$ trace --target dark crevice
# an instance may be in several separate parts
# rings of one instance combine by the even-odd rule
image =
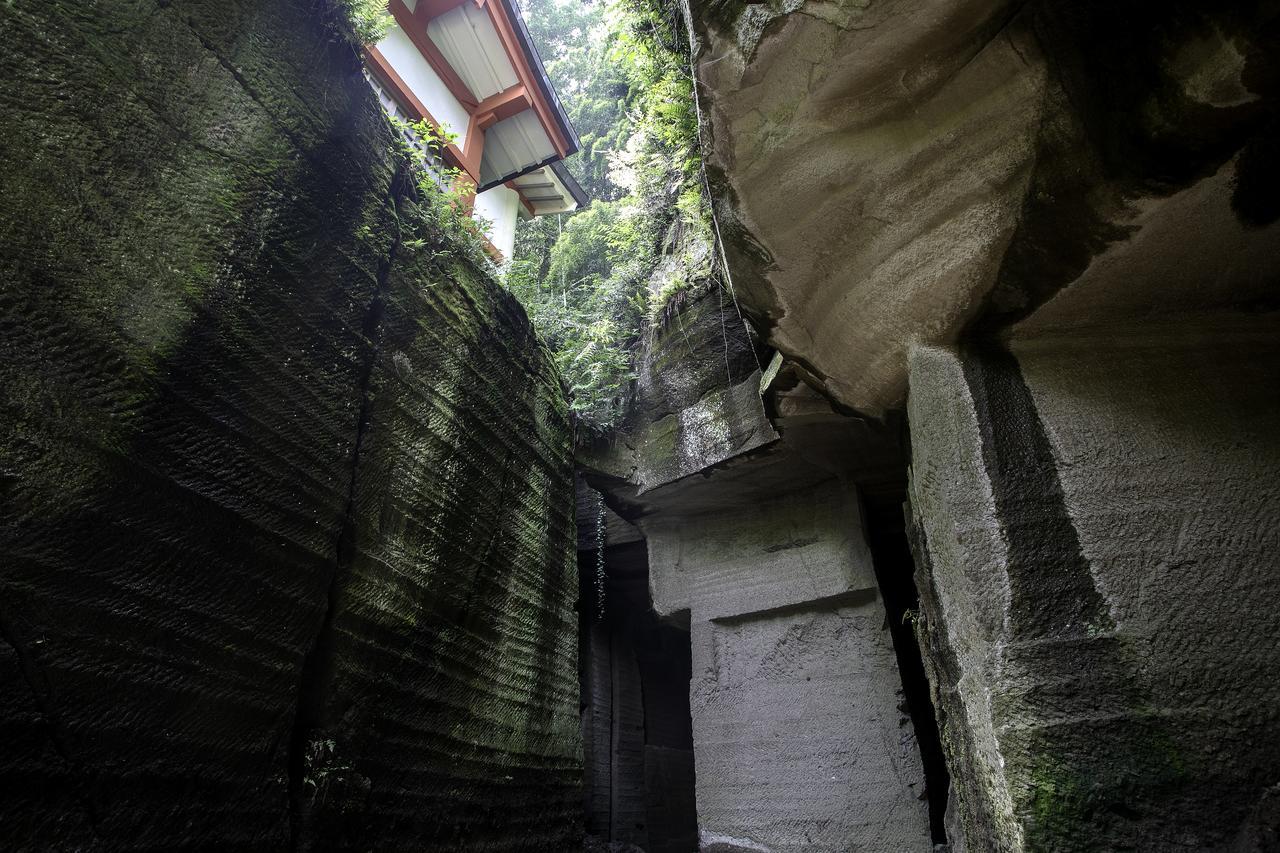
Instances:
[[[661,620],[651,606],[648,588],[648,556],[644,542],[634,542],[605,548],[608,609],[598,622],[591,607],[580,608],[582,699],[585,765],[585,826],[597,844],[635,845],[651,853],[690,853],[698,848],[689,689],[692,668],[689,630]],[[580,574],[580,592],[585,603],[593,600],[596,551],[579,551],[579,566],[594,568]],[[607,691],[593,690],[592,678],[598,678]]]
[[[307,827],[311,811],[307,801],[307,754],[313,734],[323,727],[325,702],[333,672],[334,656],[333,620],[336,614],[343,580],[349,572],[356,550],[356,519],[355,504],[362,451],[372,416],[372,377],[379,357],[382,320],[385,312],[388,279],[402,242],[402,236],[398,231],[388,252],[379,264],[376,276],[376,286],[362,325],[361,335],[369,344],[369,352],[358,376],[357,384],[360,400],[351,460],[346,501],[335,546],[334,567],[329,579],[323,616],[318,630],[302,664],[296,712],[290,736],[288,758],[290,816],[290,849],[295,851],[312,849]],[[392,180],[389,202],[393,211],[397,211],[407,185],[407,165],[401,164]]]
[[[905,482],[863,490],[862,496],[868,542],[887,617],[905,699],[905,709],[912,723],[923,766],[931,836],[934,844],[947,843],[945,823],[950,778],[920,647],[915,635],[915,624],[919,614],[920,600],[914,577],[914,564],[906,531],[904,504],[906,497]]]
[[[1280,79],[1280,65],[1272,61],[1280,29],[1242,4],[1207,4],[1185,0],[1131,0],[1125,4],[1088,0],[1074,3],[1030,3],[1016,21],[1041,48],[1050,83],[1045,109],[1037,125],[1031,172],[1014,233],[999,264],[997,279],[969,324],[970,335],[996,335],[1024,319],[1081,276],[1109,247],[1127,240],[1133,232],[1131,200],[1144,196],[1166,198],[1211,176],[1240,151],[1232,207],[1245,223],[1257,225],[1280,216],[1274,153],[1279,132],[1273,104]],[[1170,68],[1174,48],[1216,31],[1250,50],[1246,86],[1257,98],[1234,106],[1216,107],[1194,99]]]
[[[610,751],[608,788],[609,787],[607,822],[605,824],[608,840],[615,840],[614,828],[617,821],[617,807],[618,788],[625,784],[620,778],[617,760],[618,728],[617,724],[619,693],[616,667],[617,651],[613,631],[605,633],[606,653],[609,664],[609,739],[607,745]]]

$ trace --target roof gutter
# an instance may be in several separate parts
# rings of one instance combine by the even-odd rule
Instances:
[[[590,198],[562,161],[556,154],[552,157],[491,181],[480,186],[476,190],[477,194],[524,176],[541,168],[550,168],[571,195],[579,208],[583,208],[590,202]]]
[[[574,198],[579,208],[583,208],[587,206],[590,200],[589,196],[569,170],[562,160],[558,160],[552,163],[550,167],[557,177]]]

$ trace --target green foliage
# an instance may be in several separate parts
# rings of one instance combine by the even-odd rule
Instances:
[[[340,4],[350,19],[355,36],[360,45],[375,44],[386,35],[392,24],[392,19],[387,10],[387,0],[340,0]]]
[[[566,164],[592,198],[599,200],[616,200],[622,193],[608,178],[610,153],[624,146],[630,133],[626,123],[618,120],[624,114],[629,85],[623,69],[611,61],[608,54],[613,36],[606,5],[596,0],[526,0],[523,10],[531,35],[582,143],[582,151]]]
[[[487,224],[483,219],[470,214],[470,199],[474,192],[474,185],[462,170],[446,165],[443,155],[446,147],[456,141],[456,134],[438,129],[426,120],[407,122],[394,117],[388,117],[396,129],[401,152],[412,164],[418,202],[413,215],[419,218],[423,233],[438,233],[452,239],[453,246],[431,246],[425,238],[405,240],[403,246],[410,251],[431,251],[444,257],[452,249],[462,249],[480,268],[487,268],[492,263],[484,248],[482,237]]]
[[[631,351],[642,322],[644,303],[630,298],[646,272],[644,249],[631,226],[634,219],[618,202],[597,202],[578,215],[563,218],[563,228],[542,259],[533,253],[518,254],[505,276],[507,285],[523,303],[553,354],[573,393],[573,407],[587,427],[605,429],[615,425],[625,405],[627,389],[632,378]]]
[[[634,353],[646,330],[664,323],[671,307],[709,273],[681,263],[662,263],[660,276],[654,274],[662,259],[692,239],[710,243],[709,211],[702,194],[696,119],[684,37],[675,7],[662,5],[662,0],[615,0],[609,3],[574,0],[527,0],[525,16],[543,60],[583,143],[583,152],[567,164],[594,200],[590,207],[573,215],[531,220],[518,230],[515,258],[505,278],[552,350],[573,392],[573,406],[586,428],[602,432],[617,427],[626,405],[633,374]]]
[[[654,325],[665,324],[669,322],[672,311],[678,308],[682,298],[692,287],[692,283],[685,275],[673,275],[663,282],[650,301],[648,316],[650,324]]]

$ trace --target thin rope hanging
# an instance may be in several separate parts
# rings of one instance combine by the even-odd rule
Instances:
[[[749,342],[751,341],[751,329],[741,310],[733,282],[723,238],[721,232],[707,173],[705,152],[702,143],[701,131],[703,127],[703,118],[700,101],[695,52],[696,46],[692,30],[689,30],[689,74],[698,135],[699,163],[704,198],[715,236],[715,246],[720,257],[720,265],[724,280],[728,286],[733,306]],[[723,309],[721,315],[722,332],[725,336],[725,347],[726,369],[728,373],[728,348],[727,333],[724,333]],[[763,371],[764,367],[754,346],[749,347],[759,369]]]
[[[597,508],[596,517],[596,571],[595,582],[596,594],[596,618],[598,622],[603,621],[605,613],[605,584],[606,580],[605,561],[605,549],[607,533],[604,497],[600,492],[595,491]]]

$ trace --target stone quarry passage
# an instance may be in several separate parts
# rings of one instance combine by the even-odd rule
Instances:
[[[0,853],[1278,853],[1280,830],[1280,6],[1278,0],[769,0],[3,0],[0,4]]]
[[[605,548],[603,612],[597,584],[598,551],[579,551],[581,587],[580,638],[581,701],[585,771],[584,806],[589,843],[633,844],[650,853],[687,853],[698,848],[694,788],[694,758],[689,707],[690,645],[688,626],[658,619],[649,602],[647,553],[643,542],[630,542]]]

